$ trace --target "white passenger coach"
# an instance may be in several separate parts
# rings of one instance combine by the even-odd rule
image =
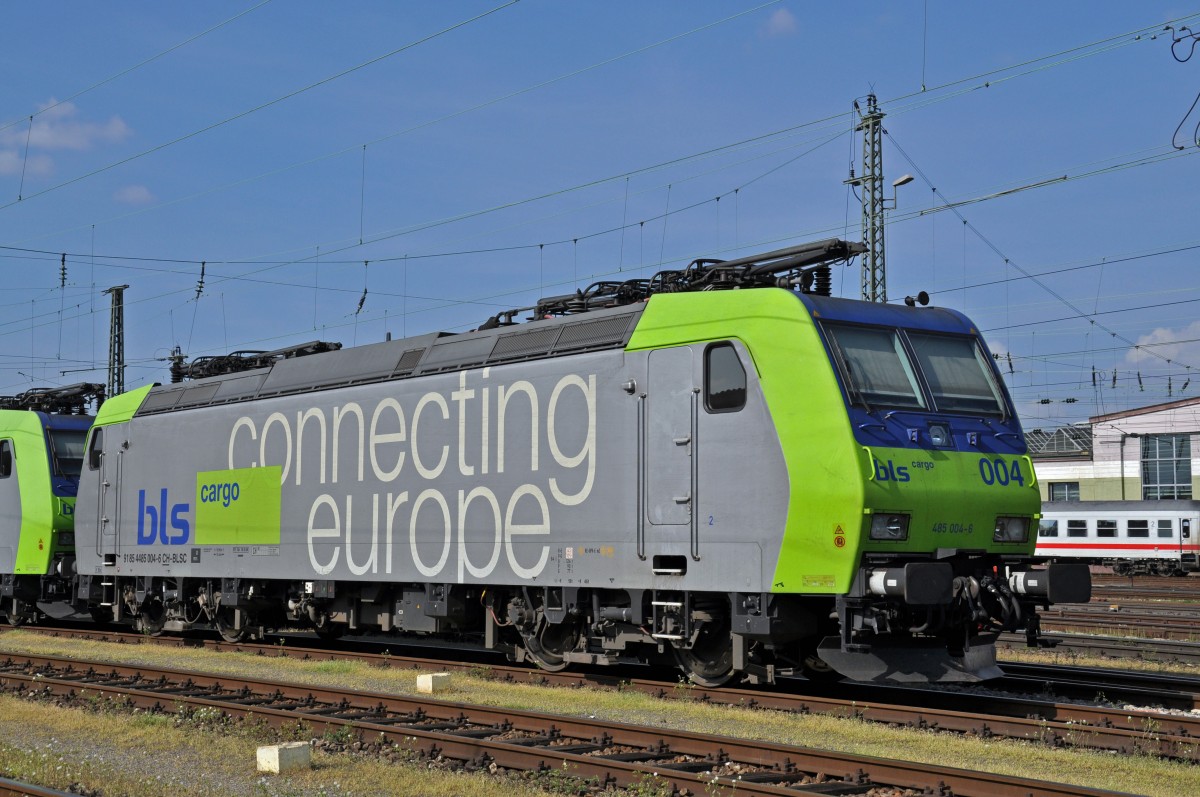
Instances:
[[[1200,527],[1200,500],[1151,500],[1147,501],[1069,501],[1044,503],[1036,551],[1037,556],[1058,561],[1076,561],[1109,566],[1119,575],[1149,574],[1181,576],[1200,569],[1200,537],[1195,536]]]

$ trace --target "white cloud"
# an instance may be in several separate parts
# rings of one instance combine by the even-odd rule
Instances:
[[[23,167],[23,159],[18,151],[0,149],[0,175],[20,175],[23,170],[26,176],[46,174],[52,171],[53,164],[51,159],[44,155],[31,155]]]
[[[52,99],[40,106],[44,111],[34,116],[31,131],[28,125],[15,125],[0,133],[0,145],[23,152],[27,142],[29,150],[86,150],[99,143],[114,143],[126,139],[133,132],[119,116],[114,115],[106,121],[97,122],[83,119],[77,106],[68,102],[52,107],[56,101]]]
[[[1149,350],[1156,354],[1151,356],[1144,351],[1130,349],[1125,356],[1126,363],[1133,365],[1152,363],[1159,365],[1164,365],[1155,355],[1183,364],[1194,365],[1200,362],[1200,321],[1195,321],[1185,327],[1177,329],[1157,328],[1150,333],[1140,337],[1135,341],[1140,347],[1155,344]]]
[[[773,38],[794,35],[798,30],[798,23],[795,16],[786,8],[780,8],[773,13],[766,24],[764,32],[767,37]]]
[[[133,205],[146,204],[157,199],[147,187],[140,185],[130,185],[118,189],[114,194],[114,199],[120,202]]]

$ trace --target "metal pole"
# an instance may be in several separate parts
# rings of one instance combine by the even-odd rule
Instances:
[[[861,298],[866,301],[887,302],[884,233],[884,199],[882,153],[882,120],[885,114],[879,109],[875,94],[869,94],[867,100],[867,108],[855,130],[863,132],[862,169],[859,183],[861,194],[862,216],[862,240],[867,249],[863,256],[861,272]]]
[[[123,292],[129,285],[113,286],[102,293],[112,295],[111,304],[107,394],[110,398],[124,392],[124,375],[125,371],[124,344]]]

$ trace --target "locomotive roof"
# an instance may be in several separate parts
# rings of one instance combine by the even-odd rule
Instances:
[[[261,368],[154,387],[136,412],[138,416],[377,382],[610,349],[626,347],[646,305],[644,301],[609,308],[462,333],[437,333],[283,359]],[[955,311],[942,308],[900,306],[807,294],[795,294],[815,318],[966,334],[975,332],[968,318]]]
[[[264,368],[155,387],[135,414],[143,415],[363,384],[601,350],[625,347],[646,305],[639,303],[560,318],[553,318],[459,334],[437,333],[280,360]]]
[[[808,294],[798,294],[798,298],[807,306],[814,317],[825,320],[900,327],[909,329],[960,334],[976,334],[977,330],[966,316],[952,309],[937,307],[914,307]]]
[[[21,430],[26,431],[39,431],[46,428],[57,429],[70,429],[87,430],[91,426],[94,419],[89,415],[82,415],[49,413],[38,410],[16,410],[2,409],[0,413],[0,432]]]

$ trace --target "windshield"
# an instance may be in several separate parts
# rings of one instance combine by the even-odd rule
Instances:
[[[895,330],[880,328],[831,326],[827,328],[835,342],[851,387],[852,399],[869,406],[921,409],[926,406],[910,361]]]
[[[84,448],[87,430],[55,429],[49,429],[49,433],[52,463],[54,475],[78,478],[81,472],[84,454]]]
[[[991,375],[991,369],[983,358],[982,351],[971,338],[937,335],[909,332],[908,337],[933,396],[936,409],[946,412],[961,412],[1004,415],[1004,403]]]
[[[869,408],[909,409],[1004,416],[1006,404],[984,353],[975,338],[962,335],[946,335],[878,327],[862,327],[827,324],[826,328],[847,380],[850,401]]]

